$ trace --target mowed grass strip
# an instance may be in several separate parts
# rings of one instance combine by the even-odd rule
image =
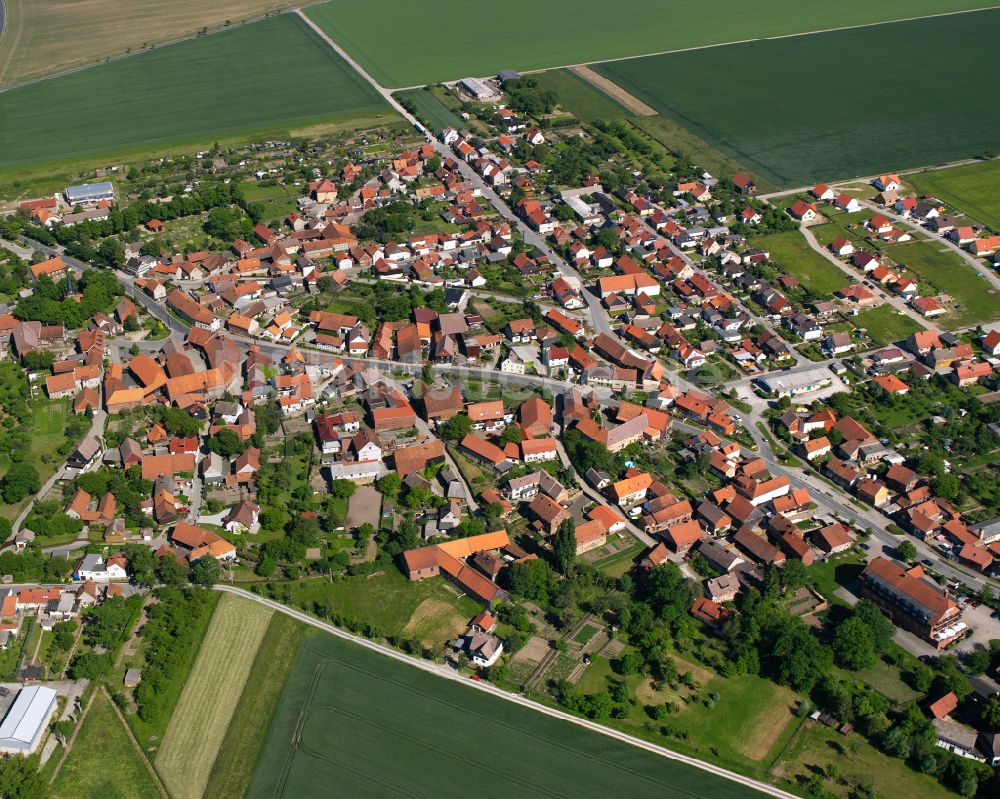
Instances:
[[[212,141],[237,134],[271,131],[280,132],[315,122],[376,114],[389,109],[381,97],[297,16],[286,14],[219,34],[185,42],[0,94],[0,168],[36,162],[141,150],[151,151],[158,145]]]
[[[204,793],[220,746],[224,740],[235,710],[239,702],[273,612],[264,606],[226,593],[220,600],[194,666],[156,758],[156,767],[174,799],[199,799]]]
[[[94,698],[71,750],[59,771],[50,793],[56,799],[130,799],[162,796],[161,791],[142,756],[130,738],[122,722],[115,713],[110,700],[104,691],[98,691]]]
[[[493,74],[502,69],[535,70],[774,36],[778,36],[983,7],[989,3],[975,0],[886,0],[877,4],[862,0],[840,0],[836,3],[804,3],[793,0],[770,0],[765,4],[726,0],[631,0],[625,8],[615,8],[600,0],[507,0],[501,19],[495,19],[496,6],[486,0],[467,0],[459,6],[449,0],[424,0],[417,5],[408,0],[384,0],[362,3],[334,0],[307,9],[307,14],[356,59],[382,86],[397,88]]]
[[[360,797],[392,796],[456,798],[467,795],[470,782],[503,785],[504,792],[521,797],[573,796],[582,799],[612,796],[710,796],[714,799],[743,799],[762,795],[742,785],[468,687],[456,681],[444,679],[337,638],[316,632],[307,634],[271,728],[248,795],[252,799],[325,795]],[[483,756],[483,752],[503,752],[502,761]]]
[[[977,164],[911,175],[907,175],[906,180],[921,195],[926,194],[934,196],[975,220],[989,226],[995,231],[1000,231],[1000,159]]]
[[[715,147],[778,185],[796,186],[936,164],[972,157],[997,147],[1000,104],[984,102],[996,82],[986,65],[995,61],[996,39],[983,33],[1000,27],[1000,11],[988,11],[722,47],[708,52],[688,52],[601,64],[592,67],[665,115],[688,128]],[[885,77],[877,90],[859,90],[857,70],[838,65],[869,63],[872,52],[891,52],[898,63],[925,63],[930,52],[935,64],[915,81]],[[767,16],[759,4],[746,6],[748,12]],[[803,12],[819,10],[815,4],[802,4]],[[839,11],[841,3],[824,6]],[[732,88],[740,75],[739,89]]]
[[[259,647],[243,691],[213,766],[204,795],[213,799],[242,799],[248,790],[255,766],[265,741],[261,726],[274,715],[288,676],[294,663],[305,628],[302,624],[283,614],[273,614]]]

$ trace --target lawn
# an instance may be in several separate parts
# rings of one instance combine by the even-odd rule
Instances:
[[[492,784],[497,792],[525,797],[688,796],[711,796],[715,799],[761,796],[748,788],[479,691],[455,681],[443,679],[345,641],[313,631],[305,639],[275,715],[248,795],[250,799],[335,794],[356,797],[408,796],[447,799],[467,796],[469,784]]]
[[[778,269],[786,271],[795,277],[803,287],[821,296],[829,295],[848,284],[850,280],[845,273],[811,248],[801,232],[793,230],[754,238],[750,242],[752,246],[761,248],[770,252],[771,260]]]
[[[443,578],[412,582],[394,568],[389,568],[384,574],[372,577],[362,576],[342,578],[334,582],[323,580],[300,581],[291,585],[292,603],[307,610],[318,607],[328,612],[351,616],[375,625],[386,636],[405,634],[424,640],[442,643],[451,632],[451,614],[458,613],[466,622],[481,610],[481,606],[470,598],[458,595]],[[433,619],[440,619],[440,628],[435,631]],[[421,617],[414,621],[414,615],[422,605]],[[451,613],[437,612],[443,604]],[[424,605],[429,599],[432,604]]]
[[[214,35],[177,44],[144,54],[0,94],[0,168],[39,162],[62,162],[112,154],[151,153],[171,144],[211,142],[219,138],[268,132],[286,136],[291,129],[329,121],[376,116],[390,110],[377,93],[298,17],[283,15]]]
[[[115,713],[110,700],[102,690],[95,695],[69,755],[59,771],[51,792],[58,799],[129,799],[160,796],[161,792],[143,757],[131,740],[125,727]]]
[[[65,437],[64,432],[65,424],[70,412],[70,400],[65,398],[53,400],[41,398],[32,402],[31,438],[28,459],[36,467],[43,482],[49,478],[63,459],[55,452]],[[0,516],[15,518],[28,500],[14,505],[0,504]],[[10,456],[5,452],[0,452],[0,474],[4,474],[11,465]],[[52,462],[45,461],[42,456],[54,458]]]
[[[259,647],[243,691],[217,755],[204,795],[216,799],[242,799],[248,789],[254,766],[262,750],[265,738],[261,731],[262,719],[270,719],[274,714],[304,633],[304,626],[286,615],[278,613],[273,615]]]
[[[655,740],[648,732],[646,707],[672,701],[680,708],[668,718],[669,727],[687,736],[679,741],[671,740],[669,745],[682,751],[758,777],[763,776],[767,766],[794,730],[792,711],[799,701],[797,693],[753,674],[726,679],[703,667],[675,658],[679,673],[691,672],[697,686],[695,692],[681,686],[677,692],[667,687],[655,692],[649,676],[633,675],[624,678],[615,674],[607,658],[596,656],[576,687],[584,694],[607,690],[611,681],[624,681],[638,700],[625,720],[608,722],[628,732]],[[711,693],[719,694],[719,701],[710,708],[703,700]]]
[[[632,113],[588,82],[569,70],[561,69],[530,76],[536,80],[541,89],[555,92],[558,97],[559,106],[583,122],[591,122],[597,120],[614,120],[632,117]]]
[[[906,180],[920,195],[929,194],[967,214],[972,218],[991,227],[995,231],[1000,231],[1000,193],[996,190],[1000,181],[1000,160],[907,176]]]
[[[862,311],[851,320],[857,328],[865,328],[876,347],[883,347],[906,338],[913,333],[923,329],[912,317],[899,313],[893,306],[886,304],[873,309]]]
[[[846,738],[832,729],[813,722],[806,722],[792,743],[780,766],[788,787],[800,787],[821,769],[825,772],[832,763],[848,782],[860,781],[874,785],[877,796],[886,799],[953,799],[956,795],[945,788],[935,778],[916,772],[901,760],[885,756],[868,744],[856,733]],[[850,793],[849,787],[826,779],[822,787],[837,799],[846,799]]]
[[[194,34],[205,28],[213,30],[233,22],[253,18],[275,9],[295,5],[287,0],[217,0],[209,4],[201,0],[172,0],[167,11],[159,0],[90,0],[86,3],[45,0],[5,0],[8,31],[0,43],[0,85],[10,85],[94,63],[154,44]]]
[[[414,89],[398,92],[395,96],[405,106],[412,106],[414,115],[434,134],[438,135],[441,130],[449,127],[458,129],[464,127],[465,123],[445,105],[441,101],[432,91],[421,89]]]
[[[716,148],[778,185],[796,186],[964,159],[996,148],[1000,108],[980,106],[994,84],[983,64],[992,62],[996,41],[979,34],[1000,24],[1000,10],[733,45],[711,51],[711,70],[705,70],[706,53],[695,51],[606,63],[592,67],[664,115],[688,128]],[[927,52],[935,53],[935,68],[926,70],[919,81],[887,81],[881,89],[859,92],[856,70],[837,68],[816,53],[836,53],[839,63],[862,64],[879,51],[891,51],[901,63],[924,63]],[[844,4],[799,4],[802,14],[844,14]],[[921,14],[923,4],[908,4],[909,17]],[[752,27],[744,29],[743,40],[760,35]],[[759,5],[749,4],[742,9],[748,14],[759,13]],[[733,91],[734,76],[751,75]],[[741,16],[735,9],[724,19],[728,24]],[[671,13],[676,5],[662,4],[665,13]],[[933,11],[946,10],[936,2]]]
[[[950,327],[963,327],[1000,318],[1000,298],[991,284],[984,278],[977,276],[975,268],[940,242],[921,240],[896,245],[891,251],[891,256],[915,274],[919,281],[931,284],[940,292],[950,296],[956,304],[956,309],[938,321]]]
[[[306,13],[357,60],[381,85],[395,88],[495,74],[501,69],[534,70],[773,36],[780,36],[846,26],[859,25],[980,7],[976,0],[888,0],[877,5],[860,0],[842,0],[837,3],[802,3],[791,0],[771,0],[763,12],[759,5],[730,0],[633,0],[625,8],[614,8],[599,0],[551,0],[542,4],[528,0],[512,0],[503,6],[502,17],[496,17],[496,8],[485,0],[468,0],[458,10],[449,0],[426,0],[417,7],[406,0],[383,0],[377,3],[351,3],[334,0],[308,9]]]
[[[156,757],[156,767],[174,799],[198,799],[204,794],[218,749],[226,736],[232,716],[239,702],[273,612],[266,606],[225,593],[220,600],[194,666]]]

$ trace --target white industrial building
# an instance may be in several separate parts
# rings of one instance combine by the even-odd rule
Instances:
[[[115,196],[114,187],[111,182],[101,182],[90,184],[85,184],[67,187],[63,192],[67,203],[72,206],[98,202],[104,200],[113,200]]]
[[[779,373],[775,375],[758,378],[757,383],[768,394],[779,398],[789,396],[789,397],[822,389],[832,384],[832,376],[825,367],[819,367],[802,372],[789,374]]]
[[[19,691],[0,724],[0,754],[31,754],[37,747],[56,707],[57,694],[55,690],[44,686],[36,685],[24,687]]]

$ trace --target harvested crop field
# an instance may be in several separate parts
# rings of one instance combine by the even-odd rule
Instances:
[[[156,758],[157,769],[174,799],[198,799],[204,794],[219,748],[226,736],[230,721],[239,702],[262,640],[266,634],[273,611],[264,606],[226,593],[220,600],[192,671]]]
[[[171,0],[168,7],[156,0],[4,0],[0,5],[0,28],[4,27],[2,6],[7,5],[10,27],[9,36],[0,41],[0,86],[11,85],[91,64],[159,43],[197,34],[204,29],[211,30],[295,5],[287,0],[217,0],[209,4],[200,0]]]
[[[265,636],[262,640],[244,689],[216,758],[204,795],[213,799],[243,799],[248,789],[255,765],[263,747],[262,719],[270,719],[275,713],[287,678],[292,668],[305,628],[301,623],[284,614],[274,613]]]
[[[1000,146],[1000,107],[981,103],[993,88],[992,71],[984,66],[995,59],[996,37],[981,34],[1000,25],[1000,9],[805,36],[737,44],[712,50],[709,70],[704,52],[688,52],[594,65],[594,69],[715,147],[777,185],[798,186],[968,158]],[[868,65],[872,52],[892,52],[897,63],[926,64],[927,54],[934,53],[934,67],[923,71],[920,81],[901,79],[872,68],[871,76],[881,76],[859,91],[859,70],[836,64]],[[737,76],[753,76],[733,90]]]
[[[307,9],[307,13],[383,86],[396,88],[496,74],[501,69],[536,70],[776,36],[781,36],[965,10],[983,6],[973,0],[886,0],[876,4],[861,0],[840,0],[836,3],[804,3],[793,0],[770,0],[766,5],[730,0],[632,0],[626,7],[611,8],[601,0],[507,0],[499,18],[495,6],[485,0],[466,0],[459,9],[450,0],[425,0],[418,4],[403,0],[357,3],[333,0]],[[484,25],[484,20],[496,21],[492,27]]]
[[[0,168],[39,162],[77,160],[102,154],[151,153],[166,145],[211,143],[217,139],[270,131],[285,136],[291,128],[341,119],[373,117],[389,110],[383,99],[296,15],[284,15],[212,36],[192,40],[65,76],[0,93]]]
[[[248,796],[252,799],[330,794],[355,797],[409,796],[447,799],[467,796],[469,783],[487,780],[520,797],[574,796],[582,799],[620,795],[643,797],[689,795],[728,799],[761,796],[749,788],[490,695],[454,681],[444,679],[337,638],[313,632],[306,637],[273,722]],[[483,752],[503,752],[502,761],[481,756]]]

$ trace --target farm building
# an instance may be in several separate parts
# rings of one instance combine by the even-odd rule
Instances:
[[[17,694],[0,724],[0,753],[11,754],[31,754],[38,745],[56,705],[56,691],[50,688],[38,685],[22,688]]]

